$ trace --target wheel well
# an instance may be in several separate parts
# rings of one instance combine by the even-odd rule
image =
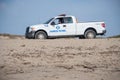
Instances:
[[[96,35],[97,33],[96,29],[89,27],[91,28],[87,28],[84,33],[84,35],[87,30],[91,30],[95,31]]]
[[[39,30],[35,32],[34,39],[37,32],[41,31],[45,32],[47,36],[48,36],[47,32],[44,30]]]

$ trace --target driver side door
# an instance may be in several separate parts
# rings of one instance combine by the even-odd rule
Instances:
[[[64,19],[61,18],[57,18],[55,19],[50,23],[49,30],[49,35],[52,36],[63,36],[67,34],[66,31],[66,27],[65,27],[63,23],[62,25],[62,20]]]

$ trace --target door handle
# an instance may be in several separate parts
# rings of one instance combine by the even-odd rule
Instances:
[[[63,25],[63,27],[66,27],[66,25]]]

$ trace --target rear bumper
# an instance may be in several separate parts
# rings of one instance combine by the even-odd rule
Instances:
[[[28,26],[26,29],[25,36],[25,38],[32,39],[34,39],[35,32],[34,31],[30,31]]]
[[[103,29],[102,33],[98,33],[98,35],[106,35],[104,34],[108,31],[104,30]]]

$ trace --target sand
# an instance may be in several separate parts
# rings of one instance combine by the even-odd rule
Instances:
[[[43,40],[23,39],[17,39],[1,38],[0,41],[0,80],[120,80],[120,38],[92,39],[53,39]]]

